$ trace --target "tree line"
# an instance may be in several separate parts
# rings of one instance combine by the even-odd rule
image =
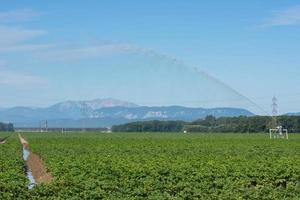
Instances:
[[[164,121],[154,120],[152,121],[143,121],[133,122],[121,125],[118,125],[112,126],[112,131],[115,132],[177,132],[181,131],[186,122],[182,121]]]
[[[0,122],[0,131],[7,132],[13,132],[14,131],[14,127],[12,123],[4,123]]]
[[[190,132],[223,133],[251,133],[268,132],[270,128],[275,128],[280,125],[288,129],[289,132],[300,133],[300,116],[278,116],[276,119],[276,124],[274,124],[274,119],[269,116],[253,116],[249,117],[245,116],[233,117],[221,117],[217,118],[213,116],[208,116],[203,119],[199,119],[192,122],[176,121],[158,121],[160,120],[134,122],[121,125],[116,125],[112,127],[112,132],[180,132],[185,131]]]

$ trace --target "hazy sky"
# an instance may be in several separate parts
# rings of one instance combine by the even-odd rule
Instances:
[[[196,67],[226,83],[261,106],[266,110],[270,110],[271,99],[274,94],[278,96],[280,112],[300,111],[300,78],[300,1],[276,1],[272,0],[240,1],[180,1],[172,0],[132,1],[97,0],[81,1],[54,0],[42,1],[33,0],[19,1],[1,1],[0,20],[0,88],[1,92],[0,107],[7,107],[19,105],[46,106],[59,101],[112,97],[144,104],[181,104],[191,106],[216,106],[223,93],[219,93],[215,103],[207,104],[216,94],[209,96],[204,94],[210,92],[215,86],[207,86],[211,81],[201,80],[197,82],[190,71],[185,72],[173,58],[183,61],[191,68]],[[168,55],[172,61],[167,61],[164,55]],[[176,87],[181,97],[177,98]],[[203,92],[199,87],[203,83]],[[155,94],[157,88],[163,88]],[[199,96],[199,103],[195,103]],[[219,104],[223,106],[232,104]]]

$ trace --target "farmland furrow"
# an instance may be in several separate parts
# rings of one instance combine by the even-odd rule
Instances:
[[[6,141],[8,137],[9,139],[9,136],[8,136],[4,138],[0,138],[0,144],[4,144]]]
[[[28,189],[32,189],[35,185],[43,183],[49,183],[53,179],[51,175],[47,171],[41,158],[37,155],[29,151],[29,145],[28,141],[24,139],[21,135],[19,135],[20,141],[22,145],[23,149],[23,158],[26,163],[26,173],[30,183],[28,187],[30,188]]]

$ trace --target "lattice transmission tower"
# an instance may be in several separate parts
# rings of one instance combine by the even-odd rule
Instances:
[[[272,105],[271,103],[272,111],[272,122],[270,130],[269,128],[270,139],[280,138],[284,139],[284,138],[288,139],[288,129],[284,129],[283,126],[278,123],[277,119],[278,113],[278,109],[277,98],[274,96],[272,99]]]
[[[277,98],[274,96],[272,99],[272,105],[271,103],[272,111],[272,128],[276,128],[278,126],[277,122],[278,108]]]

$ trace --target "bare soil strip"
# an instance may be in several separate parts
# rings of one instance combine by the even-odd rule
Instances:
[[[9,136],[8,136],[4,138],[0,138],[0,144],[4,144]]]
[[[41,158],[37,155],[31,152],[30,153],[26,163],[29,169],[31,170],[33,178],[34,178],[36,183],[39,184],[44,183],[48,183],[52,181],[53,177],[47,171]],[[24,149],[29,150],[29,143],[20,135],[19,134],[20,141]]]
[[[33,176],[37,184],[44,183],[49,183],[53,179],[51,175],[49,174],[44,166],[43,162],[38,155],[31,153],[30,154],[28,158],[27,164],[30,169],[31,169],[32,173]]]

